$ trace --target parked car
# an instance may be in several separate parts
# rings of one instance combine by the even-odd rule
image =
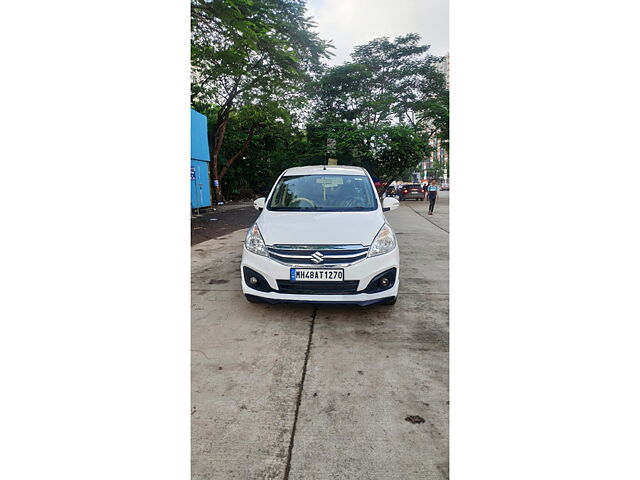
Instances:
[[[404,200],[411,199],[420,200],[424,201],[424,192],[421,184],[405,184],[400,192],[399,196],[399,200],[403,201]]]
[[[400,204],[396,198],[378,199],[374,185],[367,171],[359,167],[341,166],[308,166],[288,169],[281,174],[267,198],[258,198],[253,205],[262,212],[247,234],[244,245],[241,266],[242,290],[249,302],[276,302],[340,303],[367,305],[376,303],[393,304],[396,300],[399,284],[399,250],[394,232],[387,223],[383,212],[397,208]]]
[[[440,185],[440,190],[445,191],[449,191],[449,183],[447,182],[442,182],[441,187]]]

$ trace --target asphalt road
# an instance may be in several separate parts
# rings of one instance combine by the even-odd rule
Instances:
[[[214,238],[218,238],[243,228],[249,228],[255,221],[260,214],[253,206],[252,202],[238,202],[229,204],[222,206],[215,206],[216,210],[209,213],[203,214],[191,218],[191,246],[195,245]]]
[[[448,192],[441,192],[434,216],[426,216],[427,202],[402,202],[400,208],[386,214],[398,237],[401,251],[400,295],[395,306],[360,307],[250,304],[242,297],[239,268],[246,226],[192,246],[192,478],[198,479],[448,479]]]

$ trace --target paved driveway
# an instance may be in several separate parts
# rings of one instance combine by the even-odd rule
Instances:
[[[386,216],[397,234],[401,250],[400,295],[395,306],[352,307],[347,306],[264,305],[247,303],[241,292],[239,268],[245,229],[192,246],[192,477],[196,479],[448,479],[448,193],[443,191],[434,216],[426,216],[427,202],[402,202],[401,207]],[[406,418],[415,417],[420,423],[410,423]]]

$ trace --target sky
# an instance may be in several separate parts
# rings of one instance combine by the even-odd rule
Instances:
[[[439,56],[449,52],[449,0],[307,0],[307,14],[313,17],[317,25],[316,29],[323,40],[332,40],[334,56],[327,62],[331,65],[337,65],[349,60],[354,46],[365,44],[374,38],[386,36],[391,39],[407,33],[417,33],[421,35],[423,44],[431,45],[429,53]]]

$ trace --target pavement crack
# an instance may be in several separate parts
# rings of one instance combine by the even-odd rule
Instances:
[[[290,471],[291,467],[292,455],[294,445],[297,423],[304,385],[311,346],[317,312],[318,308],[314,306],[310,326],[308,340],[303,366],[301,378],[299,385],[295,410],[293,427],[292,427],[288,451],[286,466],[284,476],[284,480],[289,480]]]
[[[443,231],[449,234],[449,231],[432,221],[428,218],[423,215],[412,207],[410,206],[408,206],[412,211],[427,221]]]
[[[191,352],[197,352],[201,354],[206,358],[209,360],[211,360],[207,355],[207,354],[200,350],[195,349],[191,349]]]

